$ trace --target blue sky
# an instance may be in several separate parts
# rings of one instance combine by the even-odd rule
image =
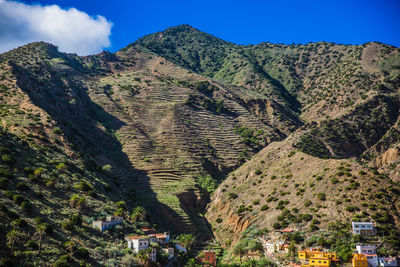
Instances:
[[[287,0],[265,1],[246,0],[238,1],[234,0],[226,1],[211,0],[191,1],[141,1],[131,0],[125,1],[83,0],[40,0],[30,1],[19,1],[28,4],[39,3],[43,5],[57,4],[64,9],[73,7],[92,16],[101,15],[113,24],[110,37],[111,45],[106,49],[116,51],[143,36],[173,26],[181,24],[189,24],[194,27],[228,41],[240,44],[254,44],[266,41],[274,43],[304,43],[320,41],[327,41],[348,44],[359,44],[370,41],[378,41],[400,47],[400,0],[337,0],[333,1],[317,0],[301,0],[293,1]]]

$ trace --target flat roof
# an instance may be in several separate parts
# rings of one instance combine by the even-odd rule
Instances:
[[[128,239],[147,239],[150,237],[143,235],[139,236],[131,236],[125,237]]]

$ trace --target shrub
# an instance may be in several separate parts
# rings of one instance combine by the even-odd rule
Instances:
[[[7,213],[8,217],[12,219],[17,219],[21,217],[16,213],[12,211],[8,211]]]
[[[13,226],[16,227],[20,228],[24,228],[28,225],[26,221],[24,219],[18,218],[19,219],[15,219],[12,223]]]
[[[13,195],[12,198],[15,203],[19,205],[24,201],[24,198],[20,195]]]
[[[0,178],[0,189],[3,189],[4,190],[8,188],[8,186],[9,180],[6,178]]]
[[[26,166],[25,168],[24,166],[24,172],[27,174],[33,174],[34,172],[34,170],[30,167]]]
[[[73,231],[74,229],[74,224],[71,220],[67,219],[65,219],[62,223],[61,225],[63,229],[69,231]]]
[[[29,202],[25,201],[23,201],[20,206],[23,211],[28,212],[28,213],[32,211],[33,207],[32,206]]]
[[[19,182],[16,186],[17,189],[20,190],[24,191],[28,191],[30,188],[27,184],[23,182]]]
[[[253,205],[259,205],[260,201],[258,198],[257,200],[255,200],[253,201]]]
[[[269,209],[269,206],[266,204],[261,207],[261,211],[264,211]]]
[[[110,172],[112,168],[112,166],[110,165],[104,165],[102,168],[103,171]]]
[[[326,194],[324,193],[318,193],[317,196],[318,199],[322,201],[325,201],[326,199]]]
[[[350,212],[359,211],[360,209],[356,206],[347,206],[345,209],[345,210]]]
[[[63,171],[68,167],[64,164],[66,163],[60,162],[56,167],[57,170],[61,172],[62,171]]]
[[[312,205],[312,202],[310,200],[306,200],[304,204],[306,208],[307,207],[308,207]]]
[[[26,245],[27,245],[27,247],[33,250],[37,250],[39,247],[37,243],[38,242],[36,242],[33,240],[29,240]]]
[[[235,193],[231,192],[230,194],[229,192],[229,198],[234,199],[235,199],[239,196]]]
[[[303,221],[308,222],[312,220],[313,218],[314,217],[310,214],[304,214],[301,216]]]
[[[336,184],[339,183],[339,179],[335,178],[337,177],[332,177],[334,178],[331,178],[331,182],[332,184]]]
[[[315,231],[319,230],[319,227],[318,226],[314,224],[310,224],[310,231],[314,232]]]
[[[288,157],[291,157],[296,154],[296,151],[290,151],[288,155]]]
[[[3,162],[10,165],[15,163],[15,159],[11,156],[7,154],[3,154],[1,158]]]
[[[54,129],[52,130],[54,134],[60,135],[62,132],[62,130],[58,127],[54,127],[56,128],[52,128]]]
[[[1,177],[12,178],[14,177],[13,173],[12,173],[8,170],[4,168],[1,168],[0,166],[0,175]]]
[[[119,201],[115,203],[118,209],[119,208],[127,210],[126,209],[126,202],[124,201]]]
[[[49,235],[51,235],[53,232],[53,227],[50,223],[44,222],[45,223],[41,223],[44,225],[46,234]]]
[[[8,199],[12,199],[14,194],[12,191],[8,190],[5,191],[5,195]]]
[[[255,170],[255,174],[258,175],[262,174],[262,171],[260,169],[256,169],[258,170]]]
[[[221,218],[217,218],[216,221],[217,223],[221,223],[223,220]]]
[[[61,256],[55,263],[54,261],[53,267],[68,267],[72,265],[69,262],[69,256],[67,255],[63,255],[65,256]]]
[[[78,247],[75,253],[80,257],[85,259],[89,258],[89,252],[86,248],[82,247]]]
[[[247,210],[247,208],[243,205],[242,205],[238,208],[237,212],[238,214],[243,212]]]
[[[92,188],[93,187],[86,182],[85,181],[81,181],[78,186],[79,189],[85,192],[90,191]]]
[[[273,228],[276,229],[281,229],[282,226],[281,225],[279,222],[275,222],[273,225]]]
[[[82,224],[82,218],[80,214],[71,214],[69,217],[69,219],[73,224],[77,226],[81,226]]]

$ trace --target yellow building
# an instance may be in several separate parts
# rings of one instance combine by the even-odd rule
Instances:
[[[299,259],[304,260],[309,262],[307,264],[303,264],[302,267],[316,266],[327,267],[332,266],[332,263],[338,261],[336,253],[322,251],[316,250],[303,250],[305,251],[301,251],[298,253]]]
[[[309,259],[308,262],[308,264],[302,265],[300,266],[305,267],[309,267],[313,266],[320,267],[327,267],[331,266],[331,260],[329,259]]]
[[[318,259],[328,259],[337,260],[337,255],[336,253],[328,252],[317,250],[302,250],[304,251],[299,251],[298,255],[299,257],[299,259],[306,260],[313,258]]]
[[[352,266],[355,267],[368,267],[367,256],[364,254],[353,254],[352,262]]]

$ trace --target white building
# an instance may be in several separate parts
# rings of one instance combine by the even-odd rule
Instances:
[[[358,254],[376,254],[376,248],[375,246],[361,245],[356,245],[356,249]]]
[[[166,254],[168,255],[168,259],[172,259],[174,256],[174,248],[169,247],[167,248],[162,248],[161,251]]]
[[[395,258],[387,257],[379,257],[379,265],[377,266],[384,267],[393,267],[398,266],[397,264],[397,260]]]
[[[365,236],[374,236],[376,232],[374,225],[372,222],[352,222],[352,228],[353,234],[357,234]]]
[[[266,253],[271,254],[275,253],[276,251],[277,253],[278,247],[276,244],[267,242],[268,243],[264,243],[264,248],[266,252]]]
[[[116,227],[116,225],[124,224],[123,223],[123,217],[109,216],[107,216],[105,221],[103,220],[97,220],[92,222],[92,227],[101,231],[103,231],[111,229]]]
[[[147,249],[150,245],[150,238],[147,236],[130,236],[126,238],[126,239],[128,243],[128,248],[132,249],[135,253],[137,253],[142,250]]]
[[[145,235],[137,236],[130,236],[126,237],[126,240],[128,244],[128,248],[132,249],[135,253],[137,253],[150,247],[151,249],[150,258],[152,261],[156,261],[157,249],[156,247],[152,247],[151,244],[153,243],[157,244],[161,246],[167,246],[170,239],[169,233],[165,232],[166,233],[161,233]],[[162,251],[167,254],[169,259],[173,258],[174,256],[174,249],[172,248],[167,247],[165,248],[161,248]]]
[[[377,254],[364,254],[367,258],[367,262],[369,267],[377,267],[379,263],[379,258]]]
[[[157,260],[157,256],[156,258],[157,252],[156,248],[152,248],[150,255],[150,260],[156,262]]]

